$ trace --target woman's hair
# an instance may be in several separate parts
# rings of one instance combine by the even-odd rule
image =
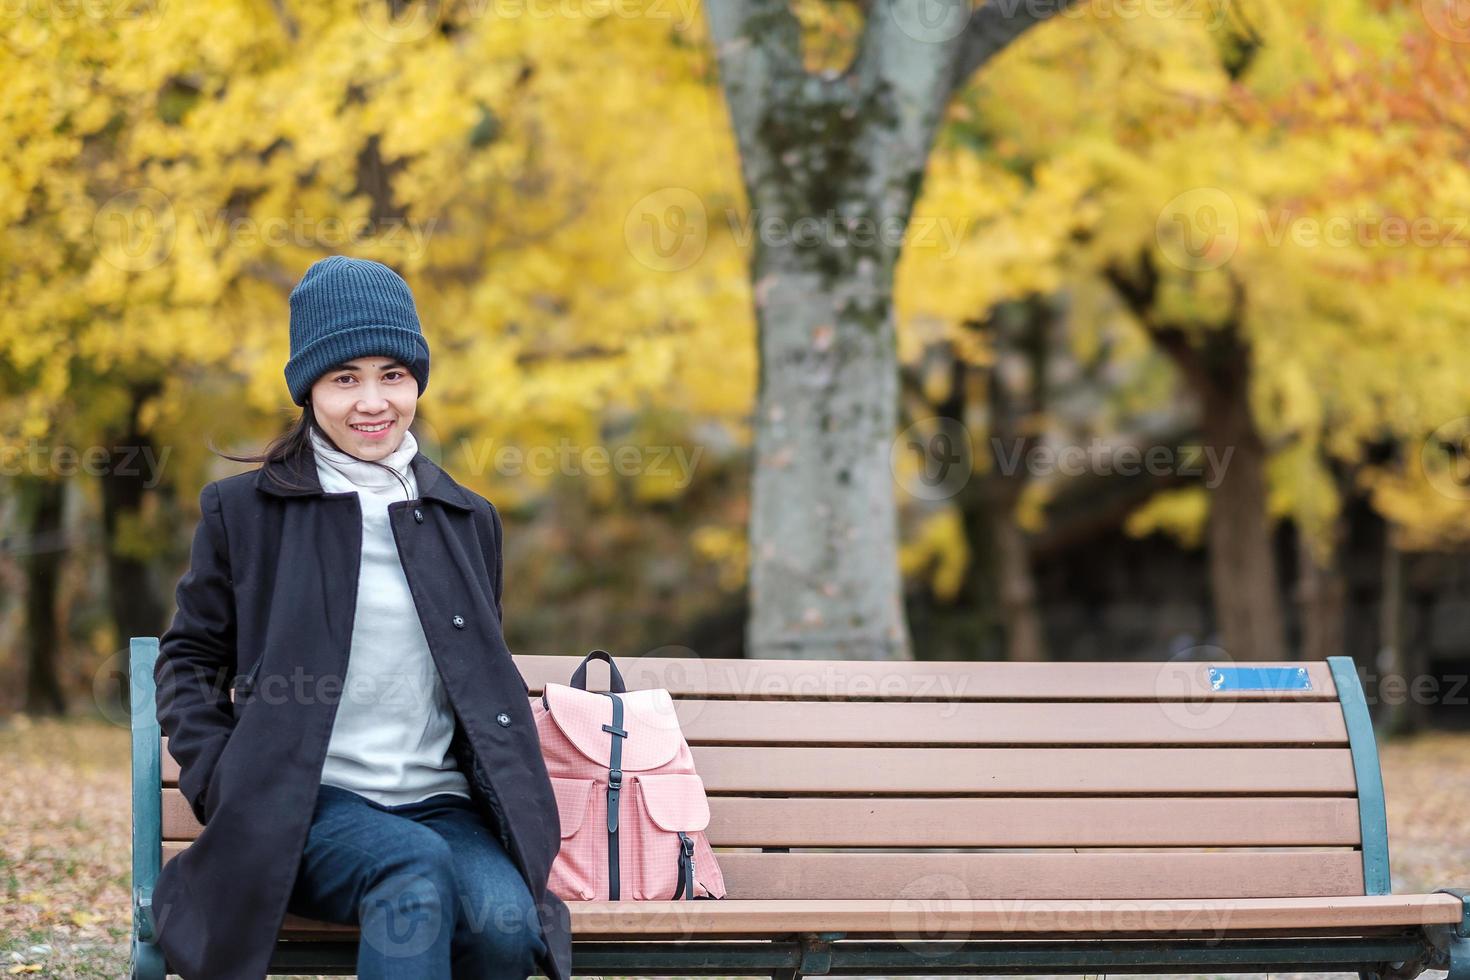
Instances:
[[[211,448],[218,456],[239,462],[280,462],[291,475],[300,476],[304,471],[304,462],[308,449],[310,432],[314,430],[328,444],[344,453],[321,427],[316,419],[310,398],[307,398],[298,417],[291,426],[269,443],[262,454],[232,454]],[[380,467],[394,476],[403,486],[406,495],[411,496],[411,491],[403,477],[392,467],[377,460],[363,460],[356,456],[352,458]],[[303,489],[309,485],[306,481],[298,482],[288,477],[282,481],[291,489]]]

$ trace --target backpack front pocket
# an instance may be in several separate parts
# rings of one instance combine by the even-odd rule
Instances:
[[[599,897],[599,883],[607,878],[605,832],[589,815],[597,798],[596,792],[600,784],[597,780],[551,776],[551,781],[557,804],[561,840],[560,848],[551,868],[548,885],[553,894],[565,901],[590,901]],[[604,834],[600,849],[597,835]],[[603,884],[601,890],[604,898],[607,888]]]
[[[719,898],[725,895],[724,881],[704,832],[711,818],[701,777],[692,773],[642,774],[633,775],[633,819],[625,825],[636,839],[630,851],[638,857],[624,875],[625,894],[635,900],[670,900],[696,897]]]

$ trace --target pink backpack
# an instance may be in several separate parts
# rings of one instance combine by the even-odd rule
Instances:
[[[564,901],[724,898],[724,879],[703,831],[711,820],[707,797],[666,689],[628,691],[612,658],[605,650],[592,650],[573,673],[570,686],[547,682],[543,695],[532,704],[542,751],[556,797],[561,828],[561,848],[552,866],[548,887]],[[611,692],[586,691],[588,662],[596,657],[609,664]]]

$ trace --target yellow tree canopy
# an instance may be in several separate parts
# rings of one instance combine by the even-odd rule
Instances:
[[[955,248],[908,250],[899,280],[902,338],[910,357],[922,339],[950,335],[967,355],[984,360],[960,325],[1000,301],[1064,288],[1074,296],[1074,341],[1088,354],[1103,331],[1116,340],[1125,330],[1116,301],[1099,285],[1101,269],[1149,260],[1160,276],[1158,301],[1167,319],[1207,332],[1227,318],[1237,289],[1244,293],[1246,338],[1253,352],[1252,407],[1273,450],[1272,508],[1318,535],[1338,509],[1337,492],[1325,468],[1333,461],[1358,474],[1382,512],[1405,527],[1406,540],[1426,546],[1469,526],[1466,485],[1452,467],[1465,458],[1470,379],[1460,354],[1470,336],[1470,136],[1466,50],[1423,15],[1430,4],[1293,0],[1287,3],[1132,5],[1123,17],[1115,5],[1084,4],[1008,50],[952,114],[947,140],[933,158],[918,213],[969,224]],[[1205,511],[1163,499],[1157,523],[1198,522]],[[1388,441],[1402,447],[1392,463],[1369,459],[1367,451]],[[1147,343],[1136,339],[1112,350],[1120,358],[1142,357]]]
[[[7,235],[0,245],[0,360],[18,379],[0,417],[0,439],[50,436],[81,413],[101,432],[123,407],[109,394],[126,385],[161,380],[163,393],[145,407],[145,423],[160,438],[202,461],[204,436],[224,445],[259,447],[291,411],[281,372],[289,352],[286,294],[312,260],[338,252],[386,261],[411,283],[435,357],[423,415],[443,442],[443,461],[479,484],[493,479],[501,445],[605,445],[651,433],[602,434],[602,412],[661,407],[679,422],[659,439],[676,440],[691,418],[728,423],[739,440],[755,377],[745,270],[725,217],[738,205],[738,173],[701,29],[692,11],[654,2],[611,5],[574,18],[484,4],[415,6],[395,21],[386,3],[252,4],[224,1],[188,6],[56,10],[29,4],[0,47],[0,137],[11,150],[0,178]],[[675,492],[668,477],[647,471],[638,478],[654,495]],[[526,470],[532,486],[556,475]]]

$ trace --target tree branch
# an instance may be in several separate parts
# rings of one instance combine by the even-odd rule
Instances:
[[[988,0],[985,4],[973,12],[965,30],[953,80],[953,88],[957,89],[964,85],[971,75],[996,54],[1008,46],[1030,28],[1064,11],[1072,4],[1073,0]]]

